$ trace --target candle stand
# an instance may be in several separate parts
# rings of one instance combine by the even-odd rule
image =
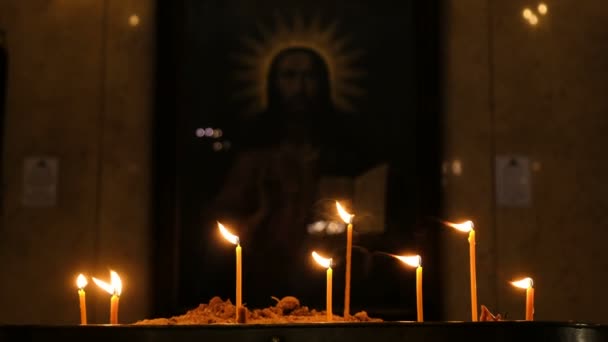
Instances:
[[[426,341],[465,341],[469,342],[514,341],[602,342],[608,340],[608,325],[602,325],[566,322],[509,321],[501,322],[424,322],[334,323],[279,324],[269,325],[238,324],[159,326],[124,325],[52,326],[0,326],[0,342],[26,341],[33,342],[61,341],[116,342],[124,341],[132,342],[147,341],[151,342],[232,341],[304,342],[313,341],[339,341],[358,342],[405,341],[409,342]]]

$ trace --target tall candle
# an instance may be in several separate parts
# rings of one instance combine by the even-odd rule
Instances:
[[[531,321],[535,320],[534,319],[534,288],[531,286],[527,288],[526,293],[526,320]]]
[[[333,321],[333,313],[332,309],[333,305],[332,300],[332,282],[333,272],[331,267],[332,259],[330,258],[326,258],[322,257],[317,253],[313,250],[312,255],[314,260],[320,265],[326,268],[326,315],[327,321]]]
[[[119,301],[119,297],[116,293],[111,296],[111,305],[110,320],[110,324],[118,324],[118,313]]]
[[[353,229],[352,220],[354,216],[344,210],[340,204],[336,200],[336,205],[338,212],[340,216],[347,226],[346,235],[347,235],[346,254],[345,277],[344,304],[344,318],[348,317],[350,314],[350,295],[351,273],[352,246],[352,237]]]
[[[81,325],[86,325],[87,323],[86,300],[84,288],[87,284],[88,283],[86,277],[82,274],[80,274],[77,278],[77,283],[79,299],[80,315],[80,319]]]
[[[423,322],[423,312],[422,291],[422,266],[418,266],[416,270],[416,289],[417,297],[416,295],[417,301],[417,321],[419,322]]]
[[[332,321],[333,319],[333,313],[332,306],[333,308],[332,297],[332,282],[333,272],[331,266],[327,268],[326,275],[326,307],[327,321]]]
[[[345,288],[344,311],[344,317],[350,316],[350,292],[351,276],[352,254],[352,223],[348,223],[347,228],[347,237],[346,258],[345,281]]]
[[[469,241],[470,271],[471,303],[472,321],[478,321],[477,306],[477,298],[476,275],[476,249],[475,230],[472,228],[470,229],[468,241]]]
[[[235,252],[236,252],[236,322],[243,322],[245,317],[240,317],[243,313],[241,312],[242,300],[242,250],[238,236],[231,233],[218,221],[218,227],[220,231],[224,238],[236,246]]]
[[[513,286],[520,288],[526,288],[526,302],[525,319],[529,321],[533,321],[534,311],[534,293],[533,280],[529,277],[516,281],[511,282]]]
[[[416,268],[416,296],[417,318],[417,322],[423,322],[423,294],[422,287],[423,289],[422,280],[422,273],[421,258],[419,255],[411,256],[402,256],[392,255],[396,258],[408,265]]]
[[[110,284],[93,277],[93,281],[101,288],[110,294],[111,294],[110,307],[110,324],[118,324],[118,315],[119,299],[122,292],[122,283],[120,278],[116,272],[111,270],[110,272],[111,280]]]
[[[239,243],[236,248],[236,303],[237,313],[242,304],[242,249]],[[237,320],[240,318],[237,314]]]
[[[468,239],[469,245],[469,249],[470,265],[469,269],[470,273],[470,285],[471,309],[472,321],[478,321],[477,310],[477,297],[476,274],[476,254],[475,250],[476,240],[475,234],[474,225],[472,221],[467,221],[458,224],[449,222],[445,222],[443,223],[454,228],[462,232],[469,233]]]

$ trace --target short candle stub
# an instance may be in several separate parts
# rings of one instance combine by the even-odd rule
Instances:
[[[246,307],[242,306],[237,309],[238,314],[237,315],[237,323],[243,324],[247,323],[247,311]]]

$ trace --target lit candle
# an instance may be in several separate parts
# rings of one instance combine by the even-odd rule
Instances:
[[[448,222],[444,222],[445,224],[458,230],[462,232],[469,233],[468,241],[469,241],[470,270],[470,281],[471,301],[471,305],[472,321],[478,321],[477,312],[477,298],[476,275],[476,258],[475,249],[476,241],[475,234],[474,225],[472,221],[466,221],[459,224]]]
[[[238,316],[242,314],[240,309],[242,305],[242,247],[241,249],[239,238],[228,231],[222,224],[218,222],[218,227],[223,237],[231,243],[236,245],[236,321],[239,322],[243,321],[243,317]]]
[[[419,255],[411,256],[393,256],[410,266],[416,268],[416,292],[417,314],[417,322],[423,322],[423,306],[422,283],[422,273],[421,258]]]
[[[350,288],[351,270],[352,248],[352,238],[353,228],[352,221],[354,216],[347,212],[343,209],[339,202],[336,201],[336,206],[339,214],[341,218],[347,226],[347,237],[346,256],[345,277],[344,310],[344,318],[350,316]]]
[[[332,304],[332,278],[333,272],[331,267],[332,259],[330,258],[324,258],[322,257],[314,251],[312,253],[313,258],[318,264],[327,269],[326,274],[326,305],[327,321],[333,321]]]
[[[119,300],[122,290],[122,283],[120,278],[115,271],[110,270],[111,281],[110,284],[93,277],[93,281],[101,288],[113,296],[111,296],[110,315],[110,324],[118,324],[118,312]]]
[[[533,280],[528,277],[517,281],[510,282],[515,287],[526,289],[526,308],[525,319],[529,321],[533,321],[534,309],[534,293]]]
[[[81,325],[86,325],[87,323],[86,302],[85,293],[84,289],[88,283],[86,277],[82,274],[80,274],[77,278],[76,283],[77,283],[79,299],[80,311],[80,317]]]

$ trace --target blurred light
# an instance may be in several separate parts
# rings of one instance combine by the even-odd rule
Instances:
[[[344,223],[340,223],[332,221],[327,225],[326,232],[327,230],[327,234],[332,234],[330,235],[336,234],[344,233],[346,226]]]
[[[214,138],[218,138],[222,137],[223,133],[223,132],[220,128],[214,130],[213,135]]]
[[[140,21],[140,18],[135,14],[134,14],[129,17],[129,25],[133,27],[138,26]]]
[[[535,26],[538,22],[538,17],[536,15],[532,14],[532,15],[528,20],[531,25]]]
[[[195,132],[196,136],[200,138],[205,136],[205,129],[201,128],[197,128]]]
[[[205,135],[211,137],[212,137],[214,133],[214,129],[209,127],[207,128],[205,128]]]
[[[544,3],[540,3],[538,6],[538,10],[539,14],[544,15],[547,13],[548,9],[547,5]]]
[[[340,222],[319,220],[315,222],[308,225],[307,228],[307,232],[310,234],[320,234],[324,232],[328,235],[332,235],[339,234],[343,233],[346,229],[346,224]]]
[[[222,150],[223,146],[224,145],[220,142],[214,142],[213,145],[213,149],[214,151],[218,151]]]
[[[532,11],[528,8],[525,8],[522,13],[523,17],[528,20],[530,20],[530,19],[533,15]]]
[[[452,172],[453,174],[458,176],[462,174],[462,164],[460,160],[456,160],[452,161]]]
[[[326,226],[326,222],[324,221],[317,221],[313,223],[308,225],[307,230],[309,234],[313,234],[320,233],[324,231]]]

